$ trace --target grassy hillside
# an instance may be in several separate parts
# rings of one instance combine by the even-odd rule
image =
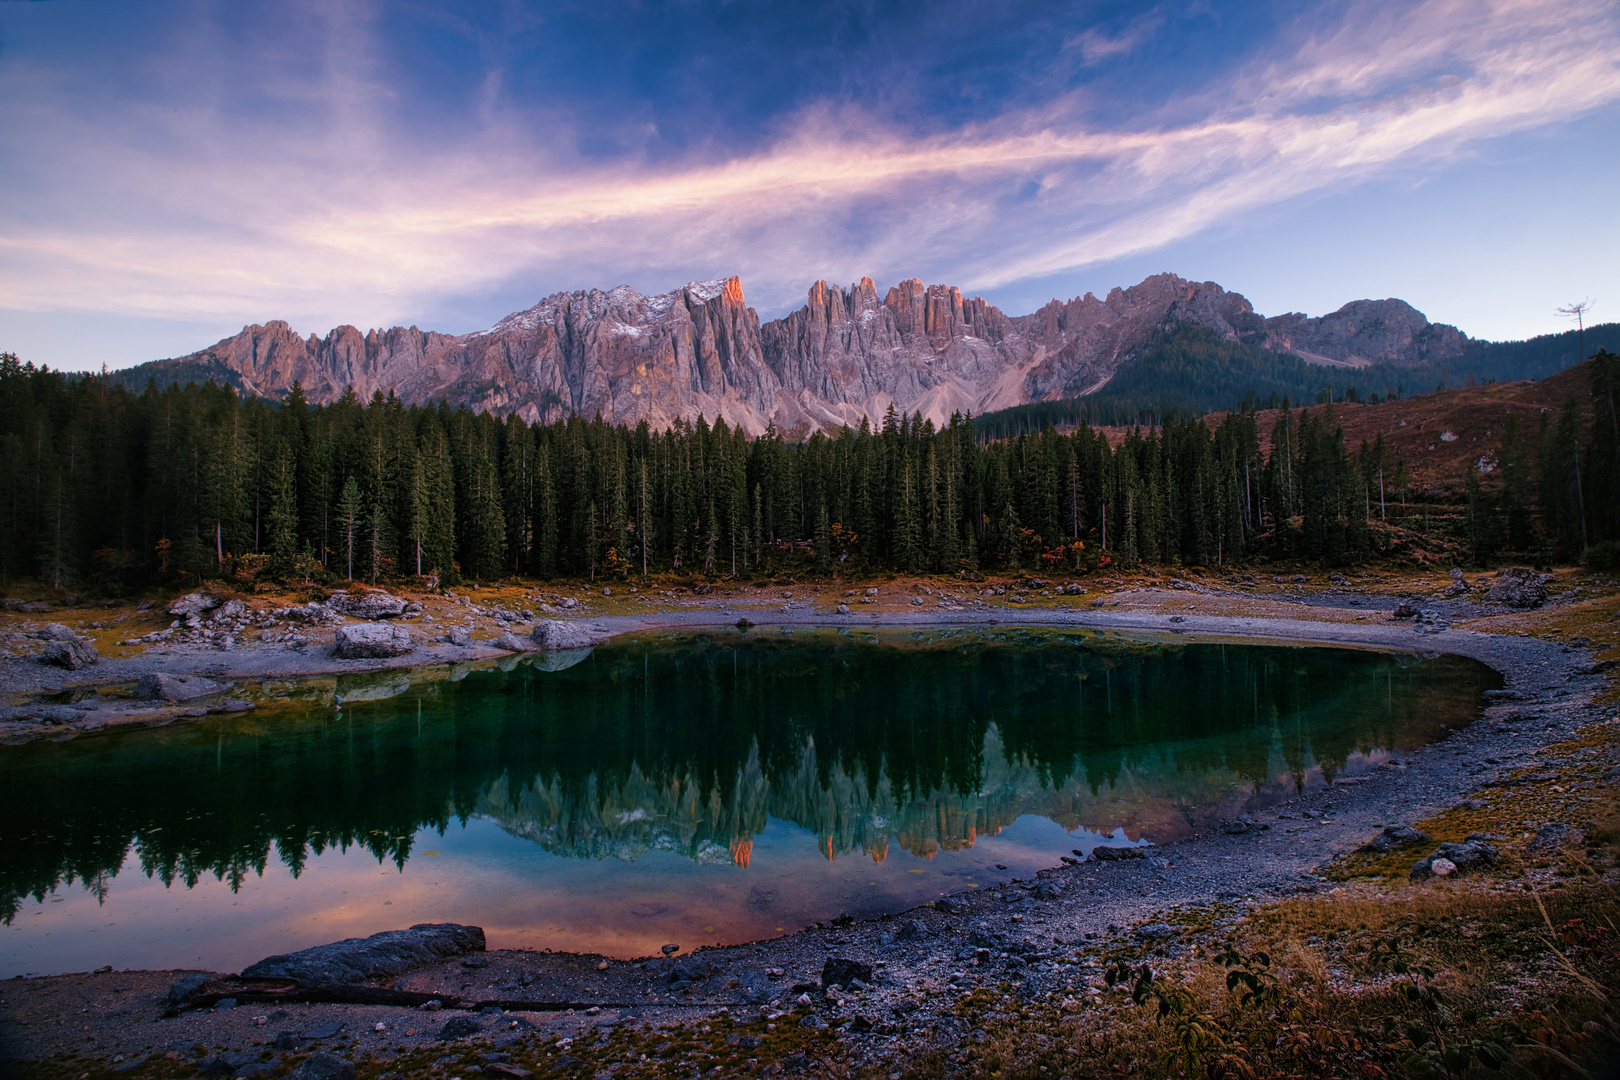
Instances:
[[[975,420],[981,437],[996,438],[1038,429],[1044,424],[1124,425],[1155,422],[1167,415],[1200,415],[1235,408],[1247,401],[1259,407],[1277,407],[1285,397],[1296,405],[1331,400],[1364,401],[1429,393],[1442,386],[1455,387],[1494,382],[1541,379],[1575,365],[1580,357],[1576,331],[1515,342],[1472,342],[1465,356],[1444,363],[1409,367],[1380,364],[1359,369],[1333,368],[1310,364],[1295,357],[1222,340],[1207,329],[1185,325],[1165,336],[1154,348],[1119,371],[1098,393],[1086,397],[1035,403],[989,413]],[[1585,346],[1588,357],[1601,348],[1620,353],[1620,324],[1610,323],[1586,329]]]

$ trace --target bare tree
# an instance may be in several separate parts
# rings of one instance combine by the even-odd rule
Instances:
[[[1581,363],[1585,360],[1584,347],[1584,315],[1594,307],[1595,303],[1590,297],[1556,309],[1556,313],[1561,316],[1575,318],[1578,325],[1578,335]]]

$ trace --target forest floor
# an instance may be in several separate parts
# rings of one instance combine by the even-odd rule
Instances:
[[[1080,625],[1197,640],[1277,640],[1468,655],[1497,668],[1505,683],[1478,721],[1379,769],[1135,860],[1058,866],[1027,880],[868,921],[818,926],[771,941],[697,951],[712,973],[693,985],[671,986],[669,963],[510,950],[432,966],[396,979],[395,987],[445,993],[446,1003],[506,997],[628,1004],[632,1007],[472,1015],[476,1030],[458,1037],[443,1029],[452,1015],[381,1006],[312,1004],[195,1011],[161,1020],[164,996],[181,972],[102,972],[0,982],[0,1070],[51,1078],[312,1075],[323,1051],[353,1062],[363,1078],[547,1075],[601,1077],[791,1074],[901,1078],[931,1076],[1396,1075],[1430,1061],[1504,1048],[1517,1064],[1550,1075],[1603,1075],[1598,1062],[1615,1060],[1620,862],[1620,724],[1609,661],[1620,659],[1620,589],[1575,570],[1558,573],[1544,608],[1518,612],[1485,604],[1477,575],[1463,596],[1443,598],[1450,576],[1382,570],[1338,579],[1266,568],[1266,573],[1091,576],[1078,597],[1012,577],[978,582],[899,577],[827,584],[779,580],[695,593],[672,579],[645,586],[504,586],[422,598],[416,637],[469,625],[473,645],[428,644],[394,661],[338,661],[329,656],[330,627],[298,648],[244,634],[232,645],[116,645],[169,622],[131,607],[0,615],[0,642],[20,655],[0,661],[0,690],[11,704],[6,741],[92,737],[108,723],[171,723],[198,709],[138,707],[124,695],[143,672],[196,673],[231,683],[229,694],[267,709],[290,685],[336,686],[335,676],[409,666],[423,674],[507,658],[489,640],[528,625],[489,613],[562,608],[597,634],[720,626],[745,618],[757,626]],[[1492,869],[1411,883],[1406,871],[1434,845],[1488,833],[1504,858]],[[94,636],[104,659],[79,673],[47,669],[27,655],[49,619]],[[1355,849],[1390,823],[1413,824],[1432,839],[1380,855]],[[824,962],[837,956],[872,967],[863,989],[821,986]],[[79,710],[87,719],[30,724],[41,702]],[[307,596],[243,596],[266,611]],[[1391,974],[1390,938],[1406,952],[1406,976]],[[1428,613],[1414,620],[1390,618],[1402,599]],[[1104,976],[1130,965],[1124,991]]]

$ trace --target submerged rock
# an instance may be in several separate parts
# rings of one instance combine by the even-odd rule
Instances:
[[[242,977],[285,977],[313,983],[356,983],[375,978],[398,975],[423,965],[454,956],[485,951],[485,935],[481,927],[456,924],[419,924],[405,930],[387,931],[364,938],[352,938],[288,954],[268,957],[242,970]]]
[[[220,693],[228,689],[228,684],[193,675],[172,675],[160,672],[149,672],[138,679],[132,695],[139,700],[160,700],[172,702],[187,701]]]
[[[408,630],[402,627],[376,623],[361,623],[339,627],[336,632],[335,655],[346,659],[395,657],[405,655],[415,650],[415,643]]]

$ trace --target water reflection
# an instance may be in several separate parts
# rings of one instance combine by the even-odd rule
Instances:
[[[747,902],[764,913],[734,934],[771,932],[785,887],[794,916],[827,917],[843,909],[913,903],[940,892],[939,874],[984,872],[973,847],[1031,814],[1058,824],[1028,850],[1033,867],[1106,834],[1164,842],[1431,738],[1470,719],[1496,675],[1472,661],[1319,649],[1171,644],[1052,632],[946,632],[879,639],[828,633],[760,634],[624,641],[567,659],[282,687],[312,700],[302,711],[7,750],[1,757],[0,908],[8,923],[74,880],[105,901],[132,861],[153,880],[190,889],[213,877],[234,893],[272,868],[293,884],[326,853],[360,850],[402,872],[420,847],[446,846],[473,821],[490,821],[522,845],[506,850],[500,901],[540,889],[533,869],[517,870],[523,846],[548,852],[545,887],[556,910],[574,878],[625,897],[625,920],[647,917],[636,905],[660,906],[663,880],[702,890],[673,865],[724,867],[753,875]],[[928,880],[889,882],[862,900],[815,866],[855,858],[874,870],[897,856],[933,867]],[[454,893],[469,881],[469,870],[436,874],[433,884]],[[769,867],[754,849],[775,821]],[[377,911],[375,929],[397,924],[399,911]]]

